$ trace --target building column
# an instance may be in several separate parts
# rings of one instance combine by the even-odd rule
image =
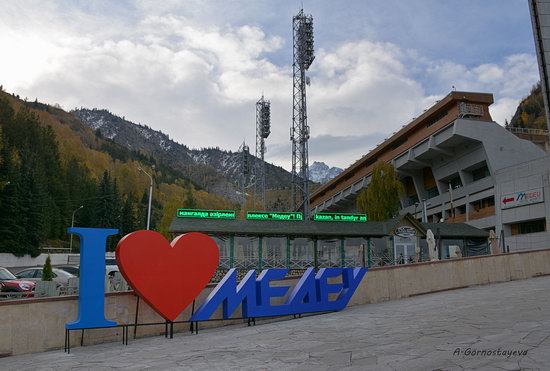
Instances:
[[[234,268],[234,235],[231,235],[230,238],[230,249],[229,264],[230,268]]]

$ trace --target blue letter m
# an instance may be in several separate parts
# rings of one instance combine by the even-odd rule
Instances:
[[[191,318],[191,321],[201,321],[208,320],[219,306],[223,303],[223,319],[228,319],[242,302],[242,317],[248,317],[249,311],[252,311],[256,305],[256,272],[252,270],[248,272],[241,282],[237,286],[237,275],[235,269],[230,269],[222,280],[209,295],[206,300]]]

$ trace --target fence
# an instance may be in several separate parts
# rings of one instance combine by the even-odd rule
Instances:
[[[369,271],[356,291],[349,305],[376,303],[422,294],[476,285],[522,279],[550,274],[550,249],[440,261],[376,268]],[[65,297],[7,301],[0,302],[0,318],[9,319],[0,322],[0,356],[5,356],[63,348],[64,324],[75,319],[78,312],[78,305],[76,296]],[[106,318],[123,323],[132,323],[137,320],[141,323],[159,322],[159,316],[145,302],[140,306],[138,314],[136,303],[137,297],[131,292],[106,294],[105,303]],[[92,344],[119,341],[121,336],[121,328],[87,331],[84,337],[85,345]],[[144,326],[139,328],[138,337],[158,335],[164,334],[165,328],[164,324],[157,326]],[[218,310],[212,321],[201,324],[201,329],[225,325],[238,322],[234,320],[224,321],[219,320],[222,311]],[[197,299],[197,303],[202,303],[215,285],[208,285]],[[186,320],[190,317],[192,309],[189,305],[177,319]],[[181,324],[173,326],[176,332],[189,331],[189,324]],[[295,277],[286,279],[281,283],[293,287],[299,280]],[[81,334],[75,331],[72,335],[72,343],[80,344]]]
[[[548,135],[548,130],[518,127],[513,127],[509,126],[505,128],[512,133],[517,133],[535,135]]]
[[[67,285],[59,285],[55,282],[51,281],[37,281],[33,291],[31,292],[0,292],[0,300],[12,300],[45,297],[51,297],[71,295],[75,295],[79,293],[79,277],[69,278]],[[106,275],[105,284],[106,292],[119,292],[128,291],[129,287],[127,283],[119,272],[114,272],[114,275]]]

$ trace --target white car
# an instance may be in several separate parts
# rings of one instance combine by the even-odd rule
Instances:
[[[29,268],[21,271],[16,274],[16,277],[19,278],[28,280],[33,281],[41,281],[42,277],[43,267],[36,267],[34,268]],[[53,276],[53,281],[57,283],[59,287],[60,286],[68,286],[68,282],[70,278],[76,277],[76,276],[63,270],[56,268],[52,268]]]

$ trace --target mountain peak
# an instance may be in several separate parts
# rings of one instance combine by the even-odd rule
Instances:
[[[314,161],[309,167],[309,176],[310,180],[318,183],[322,183],[322,184],[327,182],[341,173],[343,169],[336,167],[330,167],[323,162]]]

